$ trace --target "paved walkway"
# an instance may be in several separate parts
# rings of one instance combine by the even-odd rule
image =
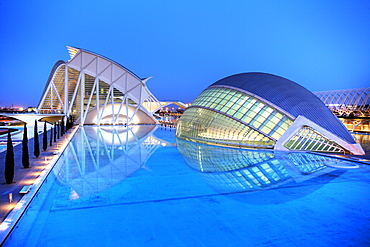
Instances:
[[[22,143],[14,147],[14,154],[15,164],[14,179],[12,184],[6,184],[5,181],[4,172],[6,151],[0,153],[0,222],[2,222],[21,199],[23,195],[19,193],[25,185],[32,185],[34,181],[39,175],[45,167],[47,163],[46,161],[53,159],[53,151],[58,151],[61,146],[61,143],[65,141],[65,138],[72,134],[72,130],[69,130],[66,135],[57,140],[57,142],[53,142],[52,146],[48,146],[48,149],[45,151],[42,150],[42,134],[39,135],[40,147],[41,150],[39,158],[35,158],[33,153],[34,149],[34,138],[30,139],[28,143],[29,149],[30,164],[30,168],[24,169],[22,165]],[[9,195],[11,193],[12,201],[10,203]],[[49,130],[48,139],[50,135]],[[73,127],[76,128],[77,126]]]

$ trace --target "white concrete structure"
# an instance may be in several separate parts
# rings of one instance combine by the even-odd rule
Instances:
[[[68,117],[72,117],[75,123],[82,125],[87,124],[101,125],[102,124],[153,124],[157,123],[156,119],[153,117],[153,113],[161,107],[161,104],[149,90],[146,85],[149,78],[142,79],[126,68],[115,62],[109,59],[89,51],[71,47],[68,47],[71,59],[68,62],[60,61],[56,63],[51,73],[43,94],[37,109],[38,113],[45,114],[63,114]]]

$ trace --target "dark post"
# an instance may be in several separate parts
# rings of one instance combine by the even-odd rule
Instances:
[[[62,118],[61,125],[61,136],[63,136],[65,132],[65,129],[64,118]]]
[[[54,142],[56,142],[57,126],[58,125],[54,124],[54,129],[53,127],[54,131],[53,135],[54,133]]]
[[[5,169],[4,173],[6,182],[7,184],[11,184],[13,182],[14,174],[14,165],[15,167],[14,160],[14,152],[11,138],[10,131],[10,129],[8,133],[7,146],[7,150],[5,164]]]
[[[44,125],[43,138],[43,150],[46,151],[47,149],[47,132],[46,121],[44,121]]]
[[[58,129],[57,127],[58,131],[58,135],[57,136],[59,140],[60,138],[60,131],[61,127],[60,129],[60,123],[59,122],[57,123]]]
[[[24,130],[22,144],[22,164],[24,168],[28,168],[30,167],[29,158],[28,141],[27,126],[25,122],[24,125]]]
[[[34,154],[36,158],[39,157],[40,153],[39,141],[38,134],[37,120],[35,120],[34,131]]]
[[[53,129],[51,126],[50,131],[50,141],[49,145],[52,146],[53,134]]]

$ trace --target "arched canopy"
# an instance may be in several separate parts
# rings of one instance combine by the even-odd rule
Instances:
[[[358,111],[363,112],[365,116],[370,113],[370,88],[354,88],[356,89],[335,90],[315,92],[314,94],[321,100],[322,100],[327,107],[333,111],[339,110],[340,111],[345,111],[349,113],[354,111]]]
[[[131,124],[130,119],[134,119],[138,112],[144,113],[148,116],[143,119],[139,119],[139,123],[156,123],[156,119],[151,114],[161,105],[145,84],[149,78],[142,79],[123,66],[107,58],[92,52],[78,48],[68,47],[71,58],[68,62],[58,61],[54,67],[51,74],[38,107],[38,112],[43,113],[62,113],[68,116],[72,116],[74,120],[83,125],[87,116],[92,109],[100,109],[96,113],[97,125],[108,115],[112,117],[111,124],[122,123]],[[121,112],[128,112],[129,107],[135,107],[135,109],[130,116]],[[127,119],[120,119],[124,115]]]

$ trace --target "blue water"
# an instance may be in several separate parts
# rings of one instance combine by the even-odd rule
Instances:
[[[122,127],[84,127],[79,130],[13,232],[4,246],[298,246],[370,246],[370,166],[310,154],[231,149],[191,143],[181,140],[176,141],[173,130],[148,126],[135,126],[129,129]]]

